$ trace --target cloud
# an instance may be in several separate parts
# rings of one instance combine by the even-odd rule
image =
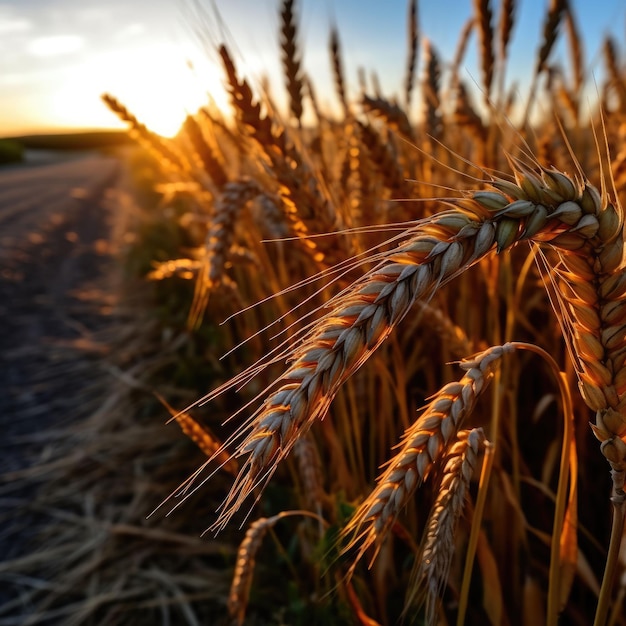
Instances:
[[[25,33],[32,29],[33,25],[29,20],[21,18],[14,18],[6,17],[0,14],[0,35],[9,35]]]
[[[118,34],[118,39],[132,39],[146,32],[146,26],[142,23],[136,22],[127,25],[120,30]]]
[[[73,53],[79,50],[83,47],[85,42],[84,38],[78,35],[53,35],[55,36],[38,37],[29,42],[27,49],[30,54],[39,57],[59,56]]]

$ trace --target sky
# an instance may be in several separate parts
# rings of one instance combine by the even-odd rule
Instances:
[[[238,70],[256,86],[268,77],[274,98],[280,102],[284,90],[281,82],[279,37],[279,0],[56,0],[0,0],[0,136],[79,129],[124,127],[99,99],[104,91],[113,94],[150,128],[165,135],[174,135],[186,115],[210,101],[223,108],[227,102],[216,46],[225,41],[234,53]],[[331,107],[334,102],[328,44],[331,25],[338,27],[350,97],[358,97],[357,70],[376,71],[386,97],[401,92],[407,52],[407,0],[300,0],[297,4],[304,67],[313,79],[319,99]],[[604,35],[613,35],[623,55],[626,24],[626,3],[621,0],[572,0],[589,68],[599,82],[602,75],[601,48]],[[472,0],[418,0],[420,34],[428,37],[444,61],[452,60],[461,29],[472,11]],[[522,94],[533,66],[548,0],[519,0],[507,80],[520,79]],[[468,82],[480,83],[476,38],[472,40],[462,71]],[[563,37],[557,54],[565,55]],[[496,13],[501,2],[491,1]]]

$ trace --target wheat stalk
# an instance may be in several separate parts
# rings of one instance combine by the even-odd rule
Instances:
[[[460,34],[451,66],[451,84],[452,90],[455,90],[460,81],[459,72],[460,72],[461,64],[466,53],[470,37],[475,27],[475,19],[472,17],[466,21]]]

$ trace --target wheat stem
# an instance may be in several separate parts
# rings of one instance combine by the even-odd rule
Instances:
[[[624,470],[618,471],[612,469],[613,488],[614,492],[611,498],[613,514],[610,543],[599,597],[593,626],[605,626],[611,603],[611,594],[618,566],[620,548],[623,537],[626,514],[626,494],[624,490]]]

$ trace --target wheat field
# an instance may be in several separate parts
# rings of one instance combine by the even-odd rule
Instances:
[[[194,546],[221,546],[223,559],[211,558],[212,624],[361,624],[626,625],[626,542],[622,542],[626,509],[626,285],[622,196],[626,191],[626,63],[613,39],[605,39],[597,101],[591,108],[584,93],[593,78],[583,53],[577,18],[568,1],[551,0],[541,25],[530,90],[520,95],[506,69],[518,9],[516,0],[475,0],[453,56],[446,60],[419,26],[419,3],[408,1],[405,79],[394,97],[383,94],[375,77],[346,75],[340,31],[332,28],[326,44],[335,87],[333,108],[320,105],[314,78],[304,71],[297,2],[280,3],[279,46],[287,106],[238,71],[238,58],[225,43],[213,41],[232,106],[228,114],[210,105],[187,119],[177,138],[168,141],[151,132],[111,94],[103,97],[147,153],[156,185],[145,222],[126,255],[129,268],[149,286],[153,320],[143,340],[172,348],[144,379],[158,392],[159,406],[198,448],[161,466],[168,492],[152,498],[152,523],[176,523],[176,542],[191,534],[186,518],[207,531]],[[198,623],[204,571],[195,564],[178,579],[179,623]],[[81,623],[142,623],[160,620],[147,601],[120,614],[84,609]],[[469,46],[477,46],[481,84],[471,86],[461,70]],[[564,38],[566,63],[553,61],[555,44]]]
[[[235,477],[208,532],[239,524],[248,529],[238,551],[227,608],[233,623],[244,624],[249,613],[269,623],[288,608],[275,607],[271,619],[262,603],[272,566],[259,556],[270,532],[303,603],[346,610],[357,623],[558,623],[623,623],[623,559],[619,555],[626,501],[623,489],[626,464],[626,321],[622,210],[624,74],[615,44],[607,38],[604,49],[606,77],[596,110],[584,111],[583,92],[587,79],[576,17],[568,3],[554,0],[545,16],[531,87],[523,104],[506,85],[507,53],[516,18],[516,2],[476,1],[452,61],[442,59],[436,47],[418,27],[418,3],[409,1],[406,77],[399,97],[385,98],[376,82],[361,77],[358,100],[349,99],[339,31],[332,28],[328,42],[338,108],[325,112],[316,99],[313,77],[303,72],[296,4],[287,0],[280,5],[280,43],[288,110],[280,111],[268,90],[257,90],[239,72],[229,47],[218,45],[233,109],[228,119],[210,107],[189,118],[178,141],[165,145],[108,96],[108,105],[130,123],[139,140],[158,156],[168,181],[192,200],[180,220],[194,241],[187,254],[155,264],[148,277],[161,281],[190,279],[194,285],[187,323],[191,331],[227,318],[219,339],[239,367],[241,353],[249,364],[175,416],[209,459],[164,504],[177,509],[191,494],[211,488],[213,474],[227,469]],[[216,438],[201,429],[210,409],[235,390],[237,401]],[[480,57],[481,90],[468,86],[459,71],[472,35]],[[550,62],[561,30],[568,34],[568,68]],[[594,519],[585,509],[594,491]],[[313,111],[313,123],[303,120],[306,107]],[[411,104],[420,97],[419,116]]]

